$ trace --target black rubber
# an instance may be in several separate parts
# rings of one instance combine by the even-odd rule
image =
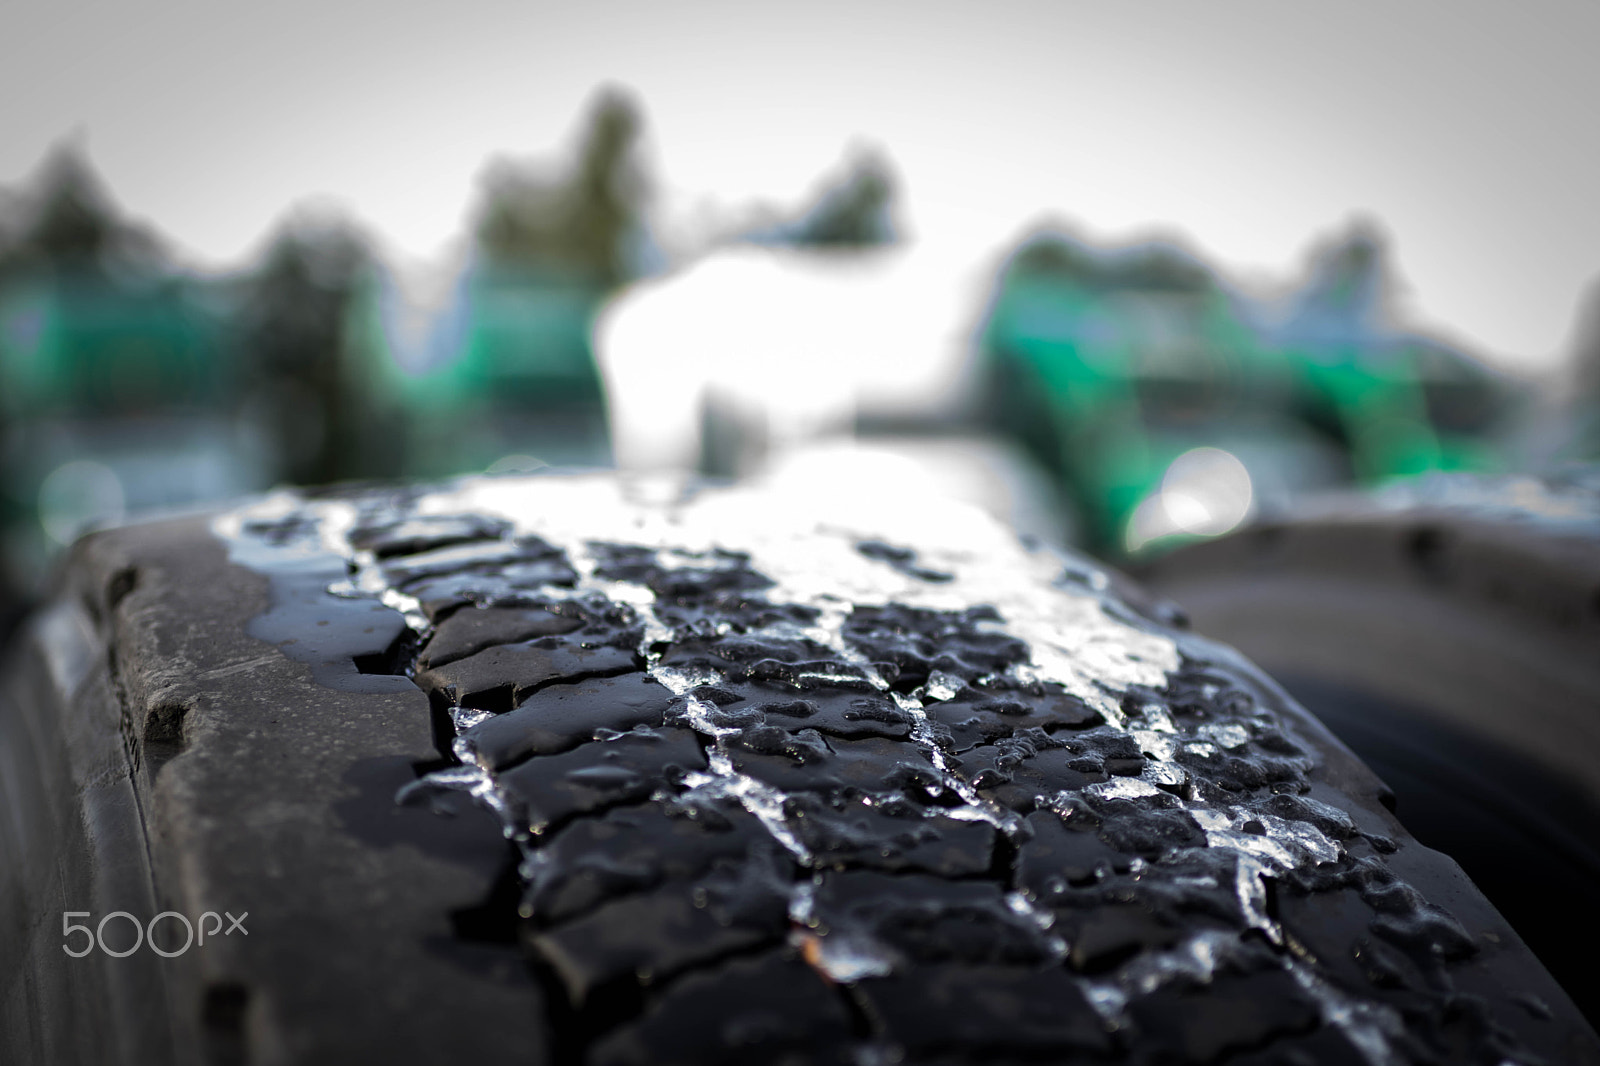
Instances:
[[[1592,1022],[1600,1019],[1600,992],[1591,977],[1600,931],[1589,911],[1600,885],[1600,470],[1575,468],[1545,477],[1436,477],[1372,497],[1335,500],[1314,513],[1180,549],[1143,567],[1141,580],[1184,606],[1199,628],[1243,649],[1321,719],[1394,789],[1399,815],[1420,840],[1455,857],[1567,988]]]
[[[1600,1062],[1600,1042],[1532,955],[1450,860],[1417,844],[1388,812],[1383,784],[1270,681],[1227,649],[1165,626],[1078,560],[1026,595],[1064,604],[1061,625],[1118,646],[1081,645],[1085,677],[1098,657],[1176,651],[1161,683],[1065,687],[1037,668],[1042,652],[1016,635],[1013,600],[933,607],[909,602],[784,598],[759,553],[601,539],[562,544],[494,517],[422,509],[423,493],[361,490],[333,499],[351,519],[331,538],[326,501],[308,500],[237,526],[229,551],[266,575],[271,593],[237,623],[294,658],[324,702],[276,731],[273,689],[186,698],[187,712],[164,719],[127,692],[131,779],[150,826],[155,898],[190,899],[217,882],[303,919],[227,957],[167,981],[174,1057],[334,1060],[365,1044],[398,1059],[527,1057],[552,1063]],[[95,597],[109,654],[139,657],[138,677],[237,678],[251,670],[242,641],[208,652],[221,637],[149,613],[207,599],[183,575],[192,528],[113,534],[78,551],[76,587]],[[961,559],[863,537],[852,548],[905,590],[960,588]],[[284,793],[277,758],[297,743],[342,798]],[[294,986],[323,952],[337,955],[378,1005],[330,983],[314,1001]],[[427,941],[428,977],[362,952]],[[450,887],[418,855],[438,855],[479,879],[475,900]],[[304,925],[354,892],[383,915]],[[399,760],[390,730],[432,738],[432,750]],[[352,857],[335,872],[315,864],[335,842]],[[117,572],[137,575],[112,605]],[[30,949],[39,960],[57,948],[45,935]],[[428,933],[430,909],[451,932]]]
[[[1415,707],[1322,680],[1291,675],[1279,677],[1289,691],[1359,755],[1396,794],[1396,812],[1421,842],[1454,858],[1563,985],[1592,1024],[1600,1016],[1600,990],[1589,977],[1600,936],[1588,914],[1600,885],[1600,812],[1589,798],[1548,768]]]

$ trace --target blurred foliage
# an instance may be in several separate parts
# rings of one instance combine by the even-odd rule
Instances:
[[[282,225],[270,241],[259,265],[237,282],[231,329],[234,358],[241,374],[242,413],[278,445],[278,478],[303,485],[401,472],[383,460],[399,450],[368,448],[363,428],[371,413],[365,408],[366,391],[348,339],[349,309],[369,280],[373,264],[367,241],[352,225],[339,220],[298,219]]]
[[[515,451],[527,461],[567,465],[609,464],[610,447],[604,389],[591,347],[592,320],[606,296],[641,273],[648,185],[639,156],[642,121],[631,97],[615,88],[600,92],[586,116],[572,168],[555,172],[528,162],[496,161],[486,171],[475,231],[475,252],[457,297],[461,327],[438,351],[426,352],[412,374],[386,379],[404,418],[409,449],[404,469],[411,475],[431,476],[484,467]],[[370,354],[392,348],[397,341],[383,306],[367,307],[360,336]]]
[[[889,244],[897,239],[892,214],[895,197],[895,183],[887,164],[881,156],[873,153],[856,156],[841,180],[823,191],[816,203],[797,220],[787,233],[788,241],[798,247],[837,248],[862,248]]]
[[[1590,284],[1583,298],[1573,336],[1573,349],[1569,372],[1569,381],[1562,414],[1557,421],[1566,431],[1552,442],[1553,458],[1559,461],[1579,462],[1600,460],[1600,280]]]
[[[752,243],[824,251],[868,250],[895,243],[899,238],[895,220],[897,187],[891,168],[881,153],[858,150],[847,160],[842,172],[825,181],[811,203],[789,218],[772,217],[778,213],[767,208],[765,222],[743,227],[734,239]]]
[[[0,245],[0,277],[13,279],[20,275],[61,272],[102,275],[120,270],[131,273],[155,268],[164,258],[164,250],[150,229],[132,224],[120,216],[80,144],[68,142],[54,148],[41,167],[33,189],[12,207],[9,230],[14,225],[16,233]]]
[[[589,115],[573,172],[557,178],[542,177],[533,167],[502,160],[492,164],[484,180],[484,202],[476,233],[478,246],[487,263],[500,268],[522,268],[573,276],[604,290],[628,280],[636,271],[628,253],[643,223],[644,180],[637,159],[641,120],[630,97],[615,88],[601,92]]]

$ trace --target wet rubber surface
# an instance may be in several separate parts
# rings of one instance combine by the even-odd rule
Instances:
[[[1591,980],[1594,953],[1600,946],[1600,934],[1587,919],[1588,908],[1600,884],[1600,814],[1588,799],[1535,764],[1433,721],[1414,709],[1365,693],[1312,679],[1286,677],[1284,684],[1395,789],[1397,813],[1422,842],[1452,856],[1494,902],[1592,1021],[1600,1017],[1600,993]]]
[[[567,1062],[1520,1062],[1596,1060],[1595,1040],[1519,943],[1446,861],[1412,842],[1381,807],[1382,786],[1232,653],[1135,614],[1090,565],[1023,550],[995,529],[931,524],[915,549],[869,531],[788,520],[737,494],[631,500],[613,481],[481,481],[438,491],[272,499],[216,523],[240,561],[273,574],[277,617],[311,602],[306,574],[330,578],[319,595],[402,620],[388,656],[354,672],[428,692],[443,764],[400,792],[401,803],[455,807],[470,796],[518,849],[517,890],[492,899],[550,997],[549,1054]],[[336,633],[319,642],[279,645],[335,674]]]
[[[1453,856],[1594,1021],[1600,1020],[1600,995],[1591,976],[1600,930],[1589,914],[1600,885],[1600,544],[1600,469],[1590,464],[1534,475],[1436,474],[1391,485],[1370,494],[1329,497],[1319,507],[1171,552],[1151,561],[1139,575],[1153,590],[1182,602],[1200,629],[1235,644],[1262,664],[1395,790],[1398,816],[1423,843]]]

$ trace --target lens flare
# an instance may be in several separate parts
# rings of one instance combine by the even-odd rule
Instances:
[[[1156,539],[1174,534],[1216,536],[1229,532],[1250,517],[1255,507],[1252,480],[1246,467],[1233,453],[1214,447],[1199,447],[1180,454],[1166,469],[1159,488],[1143,499],[1129,520],[1125,539],[1128,552],[1138,551]]]

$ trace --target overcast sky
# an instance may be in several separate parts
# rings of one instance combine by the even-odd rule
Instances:
[[[1388,226],[1413,319],[1523,366],[1549,365],[1565,346],[1581,293],[1600,273],[1599,2],[1542,0],[1519,4],[1390,2],[922,3],[686,4],[646,3],[196,3],[9,0],[0,37],[0,184],[29,175],[54,141],[78,131],[124,207],[161,228],[200,263],[223,264],[247,254],[289,204],[315,197],[344,204],[400,254],[428,257],[461,231],[483,162],[493,154],[542,155],[570,146],[578,116],[598,85],[616,82],[637,92],[649,127],[649,161],[667,213],[758,199],[794,205],[856,144],[880,146],[903,178],[905,228],[921,240],[991,258],[1045,216],[1074,222],[1090,238],[1118,240],[1171,231],[1239,277],[1268,277],[1297,271],[1310,244],[1360,214]]]

